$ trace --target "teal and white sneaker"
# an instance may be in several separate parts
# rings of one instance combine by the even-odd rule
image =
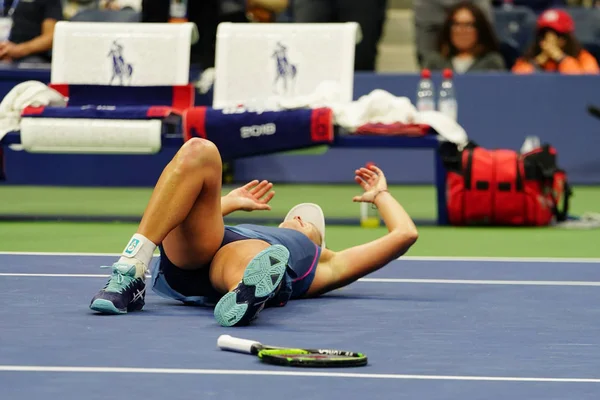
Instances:
[[[112,267],[113,272],[105,287],[95,295],[89,307],[93,310],[103,314],[124,314],[128,312],[141,310],[145,304],[145,290],[146,292],[145,278],[135,278],[136,266],[133,264],[114,263]],[[106,265],[101,268],[111,268]]]
[[[225,327],[247,325],[256,318],[265,305],[276,293],[285,275],[289,256],[287,248],[281,245],[273,245],[261,252],[249,262],[244,273],[242,280],[235,289],[222,297],[215,307],[214,315],[219,324]]]

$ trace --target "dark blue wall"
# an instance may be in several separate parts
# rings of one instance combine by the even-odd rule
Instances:
[[[578,184],[600,184],[600,121],[588,115],[585,109],[589,103],[600,105],[600,76],[567,76],[551,75],[515,76],[508,74],[457,76],[455,83],[459,104],[459,121],[471,138],[483,146],[519,149],[526,135],[536,135],[558,148],[560,165],[566,169],[572,181]],[[385,169],[390,183],[432,183],[434,174],[432,155],[427,151],[384,149],[379,150],[331,149],[324,155],[275,155],[255,157],[237,161],[234,166],[236,180],[267,179],[279,182],[350,182],[355,167],[374,160]],[[6,166],[10,184],[105,185],[122,185],[151,186],[175,150],[167,149],[159,156],[128,156],[36,155],[19,152],[7,152]],[[357,74],[355,80],[355,98],[378,88],[386,90],[396,95],[414,98],[418,77],[410,75],[387,75]],[[47,81],[50,73],[35,71],[0,71],[0,97],[18,82],[31,79]],[[208,97],[198,98],[198,105],[210,102]]]

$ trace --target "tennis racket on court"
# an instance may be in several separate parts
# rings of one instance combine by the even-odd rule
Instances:
[[[316,367],[337,368],[366,366],[368,361],[366,354],[348,351],[329,349],[306,349],[279,347],[264,345],[257,341],[238,338],[227,335],[222,335],[218,338],[217,345],[222,350],[237,352],[258,356],[260,360],[266,363],[283,366],[302,367]]]

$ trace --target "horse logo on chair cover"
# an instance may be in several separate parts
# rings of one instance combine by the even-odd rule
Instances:
[[[131,83],[131,79],[133,72],[133,67],[131,63],[127,63],[124,58],[123,53],[124,47],[119,42],[115,40],[112,44],[111,48],[108,54],[108,57],[111,57],[112,63],[112,76],[108,85],[112,85],[114,80],[118,79],[121,85],[128,85]]]
[[[296,80],[297,70],[297,66],[289,61],[288,54],[288,48],[280,42],[278,42],[272,56],[276,62],[276,76],[273,84],[275,93],[287,95],[293,94]]]

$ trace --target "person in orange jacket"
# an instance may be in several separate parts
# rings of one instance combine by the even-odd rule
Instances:
[[[535,42],[531,47],[513,66],[512,72],[518,74],[530,74],[537,71],[544,72],[556,72],[564,74],[599,74],[600,70],[598,63],[594,56],[584,49],[574,35],[574,22],[570,15],[564,10],[550,9],[541,14],[537,21],[536,36]]]

